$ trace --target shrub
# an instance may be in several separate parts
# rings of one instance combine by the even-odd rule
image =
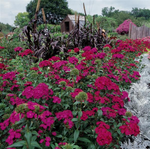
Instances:
[[[132,24],[133,26],[137,26],[129,19],[127,20],[126,20],[121,24],[119,26],[116,30],[117,33],[118,31],[118,34],[125,35],[123,34],[128,34],[129,32],[129,25]]]

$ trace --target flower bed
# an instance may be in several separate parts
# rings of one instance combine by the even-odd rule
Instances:
[[[131,83],[139,80],[140,76],[139,72],[137,70],[141,66],[139,62],[134,60],[137,57],[146,51],[147,44],[140,40],[128,40],[124,41],[117,41],[115,49],[109,45],[105,45],[103,51],[99,51],[95,48],[86,47],[81,50],[77,48],[73,50],[68,50],[69,56],[67,60],[64,60],[63,57],[54,56],[47,60],[42,61],[41,59],[36,64],[31,62],[32,52],[28,49],[22,52],[20,51],[20,47],[14,50],[19,53],[16,59],[7,60],[6,58],[0,57],[0,78],[1,82],[0,89],[0,95],[1,99],[0,108],[0,112],[2,119],[0,119],[0,145],[4,148],[10,149],[19,148],[28,148],[32,149],[37,148],[41,148],[46,149],[51,147],[52,149],[71,148],[95,149],[120,148],[120,144],[131,136],[137,136],[140,131],[138,124],[139,122],[138,118],[124,107],[125,102],[129,102],[130,100],[128,94],[125,90],[130,88]]]

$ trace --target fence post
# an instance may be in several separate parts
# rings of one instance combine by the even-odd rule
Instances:
[[[131,38],[131,22],[129,25],[129,38]]]

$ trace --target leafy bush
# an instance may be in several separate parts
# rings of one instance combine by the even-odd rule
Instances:
[[[4,148],[42,148],[46,149],[50,147],[53,149],[67,148],[70,146],[73,148],[80,148],[93,149],[120,148],[121,142],[125,141],[132,136],[137,136],[140,132],[138,124],[138,118],[129,113],[124,106],[125,102],[129,102],[128,93],[123,89],[129,89],[131,82],[136,82],[140,76],[136,69],[141,65],[133,59],[145,51],[143,42],[127,40],[128,41],[117,41],[116,48],[112,49],[110,45],[105,45],[104,51],[98,51],[96,48],[86,47],[81,50],[77,48],[68,51],[69,56],[67,60],[63,60],[63,56],[61,53],[61,57],[54,56],[47,60],[38,59],[40,60],[36,63],[32,63],[33,56],[33,52],[29,49],[21,51],[19,47],[15,49],[17,55],[16,59],[6,60],[5,57],[1,57],[0,62],[0,79],[1,84],[0,93],[1,103],[0,107],[2,120],[0,124],[0,145]],[[6,107],[10,107],[11,113],[7,113]]]
[[[61,27],[62,26],[58,25],[47,24],[47,29],[50,30],[51,33],[60,32],[61,32]],[[38,26],[37,29],[39,31],[40,31],[44,30],[45,26],[46,25],[42,24]]]

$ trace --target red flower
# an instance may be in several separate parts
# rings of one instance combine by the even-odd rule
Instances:
[[[6,66],[2,63],[0,63],[0,69],[4,69],[5,67]]]
[[[79,48],[74,48],[74,52],[76,53],[79,52]]]
[[[129,122],[131,123],[126,122],[126,124],[119,127],[119,128],[121,131],[121,133],[125,133],[127,135],[132,135],[136,136],[140,133],[139,126],[135,123],[133,123]]]
[[[101,131],[98,135],[96,140],[99,145],[101,146],[105,145],[109,145],[112,141],[112,137],[111,132],[110,132],[105,129],[101,129]]]
[[[52,66],[52,63],[50,61],[46,60],[43,61],[39,63],[39,67],[41,67]]]
[[[33,53],[33,51],[29,49],[27,49],[23,52],[18,54],[19,56],[23,56],[22,57]]]
[[[0,49],[4,49],[5,47],[0,46]]]

